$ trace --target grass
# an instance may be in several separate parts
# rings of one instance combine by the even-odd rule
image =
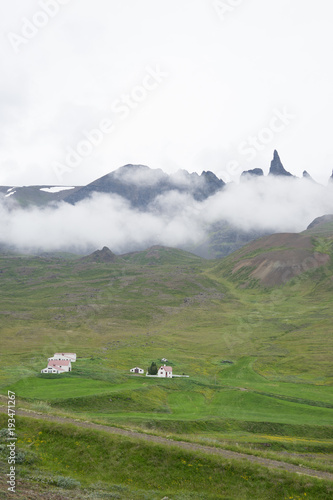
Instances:
[[[3,395],[10,389],[14,391],[22,407],[151,432],[199,442],[208,442],[258,453],[272,453],[281,459],[298,460],[292,453],[308,455],[302,460],[314,467],[325,468],[325,455],[328,471],[332,465],[332,411],[333,407],[331,354],[332,350],[331,266],[306,273],[282,287],[268,290],[255,286],[251,289],[239,289],[239,282],[227,279],[220,263],[206,261],[179,251],[157,248],[150,251],[126,255],[111,264],[95,263],[72,259],[2,256],[0,262],[2,271],[0,289],[1,339],[0,390]],[[172,364],[174,373],[191,375],[188,379],[161,380],[130,376],[129,369],[137,365],[146,370],[152,361],[159,363],[163,356]],[[40,375],[48,357],[59,350],[78,352],[78,359],[71,373],[59,376]],[[125,478],[114,476],[115,484],[124,484]],[[178,483],[176,491],[179,495],[184,485]],[[48,472],[56,468],[53,461]]]
[[[244,358],[234,364],[222,369],[215,384],[204,382],[197,377],[190,379],[155,380],[144,377],[128,377],[118,380],[110,374],[109,381],[101,379],[88,378],[91,374],[88,363],[78,360],[74,367],[74,371],[65,375],[39,375],[22,379],[8,387],[20,397],[31,400],[43,400],[58,408],[73,411],[82,412],[93,417],[100,413],[117,422],[129,419],[145,419],[147,412],[159,415],[160,419],[180,420],[207,419],[226,419],[297,424],[300,420],[305,425],[330,426],[332,419],[332,395],[329,387],[314,387],[310,384],[277,383],[273,384],[267,383],[266,379],[255,372],[252,367],[253,362],[252,358]]]
[[[166,495],[176,499],[186,498],[219,499],[227,498],[236,499],[257,498],[306,498],[327,499],[332,494],[333,488],[330,483],[312,478],[295,476],[276,471],[269,471],[264,468],[194,451],[188,451],[113,435],[100,431],[85,429],[79,429],[70,425],[56,424],[19,417],[17,421],[17,431],[19,435],[17,446],[26,457],[29,467],[24,461],[18,468],[19,476],[37,480],[43,477],[69,477],[84,487],[101,482],[110,486],[119,484],[127,486],[134,492],[140,490],[150,492],[150,498],[158,500]],[[6,420],[1,416],[2,426]]]
[[[56,376],[36,377],[30,377],[19,381],[9,389],[15,392],[15,393],[28,399],[46,400],[50,401],[64,397],[69,398],[79,397],[83,395],[91,395],[107,393],[111,390],[112,386],[110,383],[100,380],[94,380],[78,378],[61,378],[61,375]]]

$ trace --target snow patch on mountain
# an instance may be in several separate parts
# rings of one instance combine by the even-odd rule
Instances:
[[[75,189],[75,187],[56,186],[55,186],[54,187],[44,188],[40,188],[40,192],[41,191],[52,193],[57,193],[62,191]]]

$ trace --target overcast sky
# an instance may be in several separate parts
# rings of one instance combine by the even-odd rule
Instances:
[[[169,172],[185,169],[192,171],[212,170],[226,181],[237,179],[242,170],[258,167],[268,171],[274,148],[278,150],[286,169],[300,176],[305,169],[319,182],[326,183],[333,169],[332,133],[333,100],[332,27],[333,4],[330,0],[135,0],[11,0],[0,4],[1,27],[0,136],[0,185],[49,184],[81,185],[87,183],[127,163],[140,163]]]

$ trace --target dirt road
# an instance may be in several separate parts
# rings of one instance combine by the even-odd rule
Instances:
[[[162,437],[121,429],[114,427],[66,418],[37,413],[32,411],[17,410],[15,415],[67,424],[73,424],[79,427],[105,431],[112,434],[116,434],[139,439],[169,446],[179,447],[183,449],[193,450],[211,454],[219,455],[227,459],[246,460],[253,463],[261,465],[268,468],[284,470],[290,472],[309,476],[333,481],[333,473],[318,471],[300,466],[293,465],[288,463],[279,461],[236,452],[218,448],[181,441],[177,441]],[[7,407],[0,407],[0,412],[7,413]]]

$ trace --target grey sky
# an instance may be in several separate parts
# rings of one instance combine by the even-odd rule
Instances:
[[[273,149],[277,149],[287,170],[300,176],[305,168],[319,182],[326,182],[333,168],[333,154],[331,144],[333,104],[332,96],[333,72],[331,61],[333,42],[332,18],[333,6],[331,0],[228,0],[217,2],[210,0],[14,0],[0,4],[1,27],[0,134],[0,185],[44,184],[84,184],[127,163],[139,163],[170,172],[183,168],[193,171],[211,170],[226,180],[236,179],[242,170],[261,166],[267,173]]]

